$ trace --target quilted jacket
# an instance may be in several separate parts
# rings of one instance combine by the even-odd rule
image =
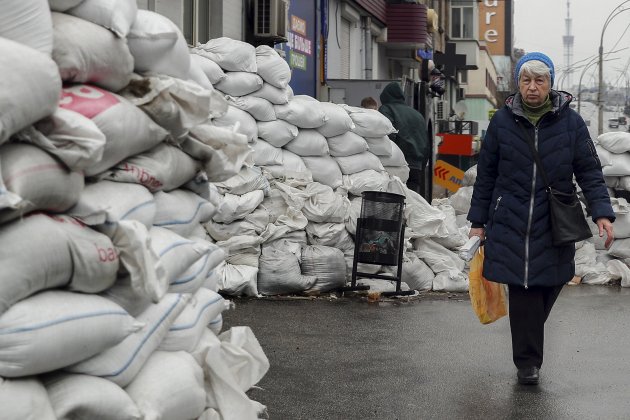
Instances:
[[[550,182],[555,189],[566,192],[572,192],[574,176],[583,192],[593,221],[600,217],[615,218],[595,148],[583,119],[569,107],[572,97],[566,92],[551,90],[552,110],[541,117],[537,125],[533,126],[524,115],[520,93],[510,96],[503,107],[494,114],[483,140],[478,162],[477,173],[468,220],[485,225],[486,242],[483,274],[489,280],[507,284],[528,286],[552,286],[564,284],[573,278],[575,270],[574,260],[575,250],[574,244],[558,247],[552,245],[547,195],[543,178],[538,172],[526,138],[518,124],[524,125],[534,138],[542,162]]]

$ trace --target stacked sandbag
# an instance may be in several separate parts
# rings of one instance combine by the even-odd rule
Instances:
[[[193,73],[189,50],[179,29],[164,16],[138,10],[135,0],[57,0],[49,2],[24,2],[8,2],[0,7],[0,45],[3,94],[21,98],[20,102],[0,101],[0,114],[0,250],[0,331],[0,378],[0,397],[4,418],[197,418],[212,411],[224,419],[255,418],[264,407],[248,399],[245,392],[266,373],[269,363],[252,334],[240,341],[218,340],[222,327],[222,313],[230,305],[220,294],[215,272],[225,263],[227,250],[209,237],[203,226],[215,216],[230,217],[232,208],[213,185],[239,174],[251,155],[247,136],[238,132],[239,120],[221,127],[212,122],[228,114],[228,101],[214,89],[203,69]],[[210,336],[220,342],[212,353],[199,344]]]

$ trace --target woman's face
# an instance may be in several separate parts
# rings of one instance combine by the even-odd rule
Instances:
[[[534,76],[523,72],[520,77],[519,82],[519,90],[524,102],[528,105],[534,107],[538,107],[544,103],[551,89],[549,76]]]

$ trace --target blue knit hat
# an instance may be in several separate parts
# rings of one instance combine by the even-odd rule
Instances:
[[[514,77],[517,87],[519,82],[519,73],[521,68],[524,63],[528,61],[537,60],[543,62],[550,70],[550,82],[552,87],[554,83],[554,75],[555,77],[554,66],[552,60],[546,55],[542,53],[538,52],[532,52],[526,54],[520,58],[516,65],[515,70]]]

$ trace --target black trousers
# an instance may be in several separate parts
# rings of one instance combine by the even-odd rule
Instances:
[[[407,188],[414,191],[422,196],[426,199],[425,194],[425,170],[423,169],[409,168],[409,177],[406,183]],[[430,202],[432,200],[426,200]]]
[[[563,285],[551,287],[530,287],[526,289],[521,286],[509,285],[509,315],[512,341],[513,361],[517,368],[522,368],[535,366],[540,368],[543,362],[544,330],[544,325]]]

